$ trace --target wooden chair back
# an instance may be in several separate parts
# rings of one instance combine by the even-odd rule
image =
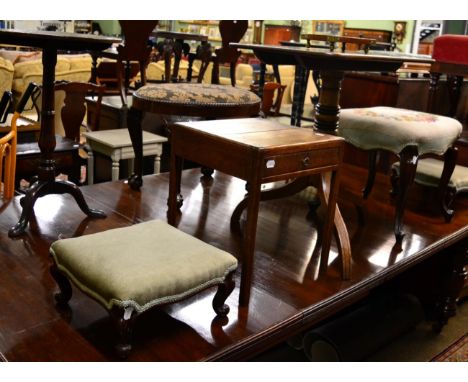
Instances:
[[[219,28],[222,39],[222,44],[221,48],[215,50],[214,65],[212,75],[212,83],[219,84],[219,64],[224,63],[230,63],[230,77],[232,86],[236,85],[235,70],[236,65],[241,53],[237,48],[230,47],[230,42],[239,42],[242,38],[247,30],[248,26],[248,20],[221,20],[219,23]],[[203,77],[201,72],[199,76]]]
[[[99,130],[99,120],[102,97],[106,86],[80,82],[57,82],[55,85],[55,91],[64,91],[65,93],[64,104],[60,111],[61,120],[64,128],[65,136],[66,137],[79,143],[80,137],[80,131],[86,112],[86,97],[92,94],[96,95],[96,106],[95,113],[93,113],[93,120],[88,122],[88,127],[92,130]]]
[[[128,73],[130,70],[130,61],[137,61],[140,67],[141,81],[142,85],[146,85],[146,69],[152,48],[148,44],[148,40],[151,33],[157,26],[159,20],[119,20],[120,25],[124,36],[124,43],[118,46],[117,71],[117,76],[123,105],[126,105],[126,94],[128,89],[129,75],[125,74],[125,82],[123,76],[123,72]],[[124,61],[126,64],[124,70],[122,70]]]

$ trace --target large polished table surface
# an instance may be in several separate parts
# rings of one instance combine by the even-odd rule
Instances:
[[[329,270],[326,275],[319,276],[316,246],[319,221],[307,216],[306,198],[301,195],[262,203],[259,212],[251,301],[248,308],[238,306],[240,271],[235,274],[236,287],[227,302],[231,308],[227,322],[217,323],[211,305],[214,290],[208,290],[182,302],[164,307],[142,316],[136,325],[134,348],[128,361],[178,361],[247,359],[314,325],[367,296],[382,284],[391,283],[390,288],[402,288],[403,284],[399,278],[419,265],[452,258],[454,243],[468,244],[468,198],[462,196],[456,199],[454,206],[456,213],[450,225],[445,223],[436,208],[431,208],[432,195],[427,190],[417,189],[410,195],[405,222],[407,233],[401,247],[396,246],[393,234],[393,208],[388,191],[389,187],[388,177],[378,174],[374,191],[368,201],[362,202],[361,189],[366,172],[362,169],[344,166],[340,196],[343,215],[350,229],[353,260],[351,280],[341,280],[340,263],[335,244],[330,253]],[[30,229],[21,238],[9,239],[7,229],[17,221],[21,208],[18,197],[0,205],[0,305],[0,352],[9,361],[98,361],[115,360],[113,349],[114,332],[107,312],[90,298],[75,289],[69,310],[61,313],[55,309],[53,294],[57,287],[49,273],[49,245],[57,239],[89,234],[153,219],[166,220],[169,173],[146,176],[141,191],[132,191],[123,181],[103,183],[82,188],[85,197],[108,214],[107,219],[89,219],[84,216],[68,195],[50,195],[38,201]],[[217,247],[237,255],[239,251],[240,239],[230,231],[228,218],[245,193],[245,182],[215,171],[212,183],[200,182],[200,170],[196,169],[182,172],[182,193],[185,197],[179,229]],[[436,262],[433,275],[408,277],[420,291],[434,289],[440,294],[443,285],[437,278],[444,268]],[[359,224],[356,205],[364,209],[365,223]]]

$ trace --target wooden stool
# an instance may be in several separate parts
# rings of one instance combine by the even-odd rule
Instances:
[[[402,223],[408,188],[413,183],[419,158],[422,154],[435,154],[444,156],[444,167],[439,186],[440,193],[445,195],[449,181],[454,169],[456,160],[456,149],[452,146],[462,132],[462,125],[455,119],[427,113],[388,107],[372,107],[374,108],[345,109],[341,111],[340,118],[339,134],[355,147],[371,151],[369,165],[369,173],[366,186],[363,191],[364,198],[367,198],[371,191],[375,177],[377,156],[378,149],[392,152],[400,157],[401,169],[398,184],[393,187],[397,191],[396,212],[394,231],[397,241],[401,240],[404,235],[402,231]],[[442,209],[446,219],[449,220],[453,214],[446,204],[442,203]]]
[[[133,95],[132,106],[128,111],[127,124],[135,153],[135,164],[134,173],[129,180],[129,185],[134,189],[139,189],[142,184],[142,159],[143,155],[142,146],[141,120],[143,112],[188,117],[197,117],[201,119],[211,119],[242,118],[255,116],[259,113],[261,100],[258,96],[249,91],[228,86],[207,84],[177,83],[166,84],[148,85],[139,88]]]
[[[94,184],[94,157],[93,152],[97,152],[111,158],[112,162],[112,181],[119,180],[119,161],[129,159],[133,160],[135,156],[129,133],[127,129],[115,129],[113,130],[107,130],[91,132],[87,132],[83,134],[86,138],[89,149],[88,154],[88,184]],[[155,155],[154,166],[154,174],[160,173],[160,165],[162,150],[162,143],[167,141],[167,138],[158,135],[143,131],[143,156]]]
[[[131,335],[135,317],[153,307],[179,301],[215,285],[219,285],[212,304],[217,315],[226,317],[230,308],[224,303],[234,288],[233,274],[237,266],[237,260],[231,255],[182,232],[159,219],[126,227],[70,239],[58,240],[52,244],[50,251],[53,261],[51,268],[51,274],[60,287],[60,293],[55,295],[58,306],[66,306],[72,295],[71,282],[83,292],[103,306],[108,311],[118,330],[120,339],[115,349],[121,357],[126,357],[131,349]]]

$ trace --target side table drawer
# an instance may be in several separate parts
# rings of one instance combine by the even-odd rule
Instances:
[[[326,149],[312,150],[298,153],[266,157],[263,163],[262,178],[265,178],[305,171],[328,166],[335,166],[341,162],[341,150],[338,148],[324,148]]]

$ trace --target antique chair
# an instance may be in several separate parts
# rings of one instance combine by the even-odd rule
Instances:
[[[96,83],[99,85],[106,85],[106,95],[116,94],[120,95],[121,93],[122,85],[117,75],[118,69],[120,66],[120,72],[123,72],[128,69],[123,67],[113,60],[103,60],[98,63],[96,71]],[[130,62],[130,66],[129,70],[125,74],[129,77],[125,79],[124,86],[124,91],[128,92],[129,85],[135,82],[139,73],[140,69],[139,64],[135,62]],[[120,77],[123,77],[122,73]]]
[[[126,63],[125,71],[130,71],[129,66],[131,61],[138,61],[140,68],[141,81],[142,85],[146,85],[146,68],[152,48],[148,43],[148,39],[150,34],[158,24],[158,20],[119,20],[125,40],[125,44],[117,46],[118,55],[117,60],[118,66],[122,66],[122,62]],[[125,82],[121,70],[117,70],[117,74],[120,85],[121,92],[120,93],[123,105],[126,105],[126,94],[128,90],[128,81],[129,75],[125,73]]]
[[[70,239],[58,240],[52,244],[50,251],[53,261],[51,268],[51,274],[60,287],[60,292],[55,297],[59,306],[66,306],[72,295],[71,281],[76,287],[103,306],[110,314],[119,334],[119,340],[115,348],[120,356],[125,358],[131,350],[131,338],[133,325],[136,317],[154,307],[176,302],[184,299],[215,285],[219,286],[212,303],[217,316],[227,316],[230,307],[224,303],[234,288],[233,275],[237,267],[237,260],[231,255],[199,240],[159,220],[154,220],[130,226]],[[158,236],[157,246],[153,239]]]
[[[79,153],[72,153],[72,158],[62,161],[57,162],[58,170],[67,174],[74,183],[80,184],[81,172],[81,167],[86,165],[87,154],[85,150],[85,146],[81,144],[82,137],[81,134],[83,129],[92,131],[99,130],[100,111],[101,107],[102,99],[105,89],[104,85],[98,85],[88,82],[74,82],[60,81],[55,84],[55,133],[56,135],[75,142],[79,147]],[[92,114],[92,120],[86,121],[86,126],[84,123],[86,112],[86,97],[91,96],[95,99],[95,113]],[[40,114],[41,96],[35,99],[35,104]]]
[[[261,108],[262,112],[265,117],[270,115],[275,116],[279,115],[280,110],[284,92],[287,86],[276,82],[266,82],[263,87],[262,104]],[[253,91],[258,90],[258,86],[252,86],[251,88]],[[276,93],[276,98],[274,97]]]
[[[150,55],[152,49],[148,42],[150,34],[158,24],[158,20],[119,20],[125,42],[117,46],[117,52],[107,51],[102,53],[98,52],[94,53],[93,60],[93,69],[91,81],[97,83],[98,72],[97,59],[99,55],[103,55],[104,57],[116,59],[116,62],[112,64],[116,69],[115,75],[111,77],[116,78],[118,91],[123,105],[127,105],[126,95],[128,94],[130,82],[136,69],[135,63],[138,63],[142,85],[146,85],[146,68],[148,64]],[[110,77],[107,77],[106,81],[110,82]]]
[[[219,64],[229,63],[230,67],[230,78],[232,87],[236,85],[236,65],[241,53],[237,48],[230,47],[230,42],[238,42],[241,40],[248,28],[248,20],[220,20],[219,24],[219,28],[222,40],[222,44],[221,48],[217,48],[212,56],[202,62],[197,80],[200,84],[211,61],[213,65],[211,84],[220,84],[219,73]]]
[[[370,152],[369,159],[369,170],[367,182],[363,192],[364,199],[368,197],[372,189],[376,171],[377,154],[379,150],[386,150],[398,155],[400,159],[400,175],[394,187],[396,194],[396,209],[394,227],[394,233],[398,242],[403,238],[402,223],[408,191],[414,180],[419,157],[425,154],[444,155],[444,166],[439,185],[439,192],[445,195],[449,181],[455,167],[456,155],[456,150],[453,146],[462,131],[462,125],[456,120],[448,117],[396,108],[388,107],[374,107],[371,108],[345,109],[341,111],[340,118],[339,134],[356,147]],[[441,206],[445,217],[448,221],[454,213],[444,202]]]

